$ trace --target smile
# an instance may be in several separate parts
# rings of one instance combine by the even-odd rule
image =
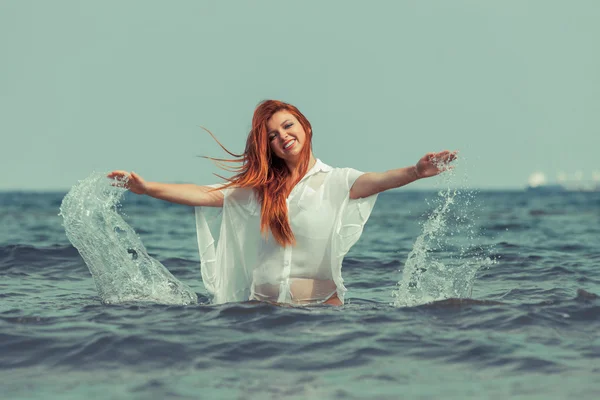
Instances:
[[[291,149],[295,145],[296,141],[297,140],[293,139],[284,144],[283,149],[287,151]]]

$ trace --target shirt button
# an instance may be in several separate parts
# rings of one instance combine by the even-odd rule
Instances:
[[[284,266],[288,266],[290,264],[289,260],[285,260],[284,262]]]

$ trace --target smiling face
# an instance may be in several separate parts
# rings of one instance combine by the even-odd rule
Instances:
[[[311,146],[307,141],[307,136],[303,127],[293,114],[283,110],[275,113],[267,122],[267,132],[270,148],[275,155],[288,163],[297,161],[304,146]]]

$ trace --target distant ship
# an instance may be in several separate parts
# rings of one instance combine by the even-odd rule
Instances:
[[[530,175],[526,189],[529,191],[554,192],[576,191],[577,192],[595,192],[600,191],[600,172],[592,172],[592,180],[584,180],[582,172],[577,171],[571,179],[564,173],[559,173],[557,177],[557,182],[549,183],[544,173],[540,172],[535,172]]]

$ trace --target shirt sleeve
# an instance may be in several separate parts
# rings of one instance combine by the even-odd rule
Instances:
[[[207,207],[195,206],[195,217],[198,247],[201,265],[201,274],[204,285],[210,295],[214,296],[217,290],[218,266],[216,256],[216,242],[215,237],[218,237],[221,218],[216,218],[222,214],[222,208],[217,210],[213,207]],[[234,190],[232,188],[220,189],[225,198]],[[206,187],[215,188],[220,188],[225,185],[221,183],[219,184],[206,185]]]
[[[203,282],[205,287],[210,294],[214,296],[216,289],[216,258],[215,241],[205,214],[205,207],[195,207],[195,217],[198,247],[201,265],[201,273]]]
[[[364,172],[351,168],[345,168],[341,170],[342,173],[341,180],[344,186],[340,185],[342,190],[338,195],[341,196],[341,203],[336,233],[338,237],[336,248],[336,257],[343,257],[361,236],[364,226],[369,218],[377,198],[377,193],[368,197],[356,199],[350,199],[350,190],[355,182]]]
[[[212,297],[212,302],[217,304],[249,300],[252,272],[257,260],[258,242],[261,236],[256,234],[259,230],[260,219],[255,215],[257,211],[255,195],[252,190],[240,188],[229,188],[223,190],[224,197],[223,208],[219,218],[209,217],[216,207],[196,207],[196,225],[201,266],[202,279],[207,290]],[[220,185],[210,185],[218,188]]]
[[[234,189],[235,188],[231,187],[223,189],[221,188],[226,185],[223,183],[218,183],[220,184],[216,184],[206,185],[206,187],[214,188],[219,189],[220,192],[223,193],[224,197],[227,197]]]
[[[365,173],[352,168],[346,168],[347,172],[347,178],[346,176],[348,194],[356,180],[362,175]]]

